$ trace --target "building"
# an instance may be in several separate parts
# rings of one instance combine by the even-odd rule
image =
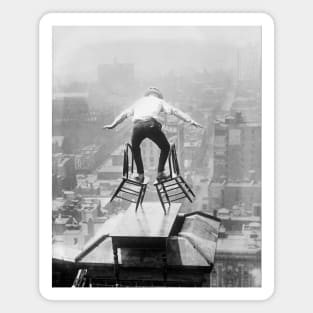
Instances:
[[[222,182],[211,180],[208,187],[208,192],[209,208],[211,212],[214,212],[221,208],[225,208],[224,207],[223,199],[224,201],[223,193],[225,181]]]
[[[221,224],[215,260],[215,267],[212,273],[211,282],[211,287],[261,287],[261,232],[260,228],[261,218],[261,136],[260,111],[260,103],[257,97],[257,92],[245,88],[245,94],[236,98],[232,105],[231,114],[222,119],[215,121],[214,126],[213,149],[213,177],[208,186],[209,210],[221,220]],[[256,69],[251,68],[247,65],[246,69],[242,68],[240,79],[248,81],[257,79]],[[258,230],[252,229],[258,224]],[[243,112],[235,111],[243,108]]]
[[[54,124],[74,122],[75,121],[79,121],[88,120],[89,116],[88,97],[88,92],[57,92],[59,93],[54,93],[53,98],[53,120]]]
[[[225,184],[223,193],[223,197],[222,202],[224,207],[231,209],[231,210],[237,207],[241,209],[243,214],[249,215],[254,213],[253,210],[254,205],[261,203],[261,186],[260,182],[250,181],[252,182],[229,182]]]
[[[214,127],[214,133],[213,154],[213,158],[214,170],[213,168],[214,177],[215,181],[219,181],[225,179],[226,179],[227,175],[227,163],[226,165],[227,157],[227,144],[228,128],[226,124],[225,123],[221,123],[215,122]]]
[[[53,228],[52,228],[54,236],[55,235],[62,235],[66,230],[66,226],[70,220],[72,218],[70,217],[62,217],[62,216],[60,213],[55,219],[53,224]]]
[[[253,180],[260,181],[261,179],[261,125],[258,123],[250,123],[244,121],[240,112],[236,112],[235,116],[227,116],[223,121],[219,120],[215,121],[214,130],[214,180],[217,181],[230,180],[234,181],[251,180],[251,176],[253,176]]]
[[[231,110],[230,109],[231,114],[235,115],[237,111],[238,112],[241,112],[243,119],[252,122],[257,123],[261,123],[261,113],[262,109],[261,102],[261,95],[253,92],[252,94],[239,95],[237,96],[236,97],[232,103]]]
[[[78,194],[84,196],[99,196],[101,193],[101,182],[96,180],[97,181],[89,181],[88,178],[86,179],[78,179],[76,188],[73,190]]]
[[[152,251],[138,250],[134,251],[124,248],[119,251],[122,264],[120,271],[120,286],[147,286],[198,287],[261,287],[261,247],[260,216],[233,216],[232,210],[220,209],[217,214],[220,222],[218,237],[216,233],[211,233],[215,226],[207,220],[206,214],[196,212],[187,214],[179,213],[169,240],[167,256],[169,264],[166,283],[164,280],[160,266],[162,258],[158,251]],[[113,268],[112,244],[109,235],[123,217],[123,212],[117,215],[113,214],[102,224],[97,232],[92,227],[91,222],[82,227],[80,235],[74,230],[65,230],[62,235],[56,236],[53,246],[53,286],[72,286],[79,269],[84,269],[86,275],[84,279],[85,283],[78,286],[93,287],[111,287],[116,284]],[[214,267],[211,273],[206,258],[214,259]],[[82,251],[81,242],[87,242]],[[85,236],[84,227],[89,236]],[[90,236],[93,230],[95,236]],[[212,254],[214,246],[217,248]],[[77,261],[79,255],[83,256]]]
[[[52,155],[52,193],[53,197],[61,196],[64,189],[65,190],[73,190],[76,186],[77,183],[76,178],[75,163],[73,155],[66,155],[61,153],[57,153]]]
[[[105,147],[106,146],[102,145],[91,144],[91,145],[86,146],[81,149],[80,150],[78,154],[75,154],[75,168],[78,173],[88,173],[95,169],[103,160],[105,155]]]
[[[187,170],[195,169],[203,167],[203,160],[206,159],[205,156],[207,148],[208,136],[206,129],[201,129],[193,127],[189,127],[184,134],[184,149],[183,153],[184,159],[184,169]]]
[[[110,181],[115,180],[121,178],[122,174],[123,163],[123,159],[124,145],[121,145],[111,153],[110,157],[97,169],[97,179],[99,180],[103,180]]]
[[[57,170],[58,174],[61,178],[62,184],[62,189],[65,190],[72,190],[75,188],[76,184],[76,175],[74,159],[72,156],[68,156],[64,155],[60,160],[58,163],[58,168]]]
[[[261,200],[261,183],[253,181],[229,182],[225,181],[221,182],[216,182],[212,181],[210,182],[208,190],[210,209],[212,212],[221,208],[225,208],[229,210],[241,210],[242,214],[249,215],[255,214],[260,216],[260,213],[257,213],[257,206],[260,206]]]
[[[219,238],[216,252],[214,269],[211,275],[211,287],[261,287],[261,247],[260,242],[256,242],[254,239],[248,238],[241,234],[239,235],[230,235],[226,238]]]
[[[86,242],[95,235],[95,223],[100,213],[101,208],[101,204],[100,200],[93,198],[83,198],[83,200],[81,203],[80,208],[81,216],[82,232],[84,236],[84,241]]]
[[[119,277],[118,282],[119,286],[138,287],[144,286],[185,287],[210,287],[210,274],[215,253],[219,224],[219,220],[203,213],[195,212],[188,214],[176,214],[167,245],[166,252],[167,262],[164,266],[164,251],[157,249],[133,249],[129,247],[119,248]],[[116,286],[116,278],[113,266],[114,262],[111,237],[108,235],[123,221],[123,217],[129,217],[129,211],[113,216],[102,225],[101,229],[85,246],[83,250],[74,245],[64,248],[65,244],[60,241],[55,242],[53,246],[53,286],[72,286],[74,282],[76,287],[109,287]],[[149,214],[138,214],[137,218],[140,225],[142,217],[150,227],[157,226],[158,222],[154,226],[150,225],[152,220]],[[158,210],[161,219],[165,218],[159,203],[151,203],[146,204],[151,206],[151,212]],[[87,275],[84,279],[86,283],[78,283],[81,279],[80,274],[83,270]],[[176,213],[179,208],[180,204],[175,204],[173,209]],[[153,214],[152,219],[158,216]],[[166,268],[166,278],[164,278]]]
[[[90,145],[90,138],[93,138],[92,142],[98,144],[96,145],[103,143],[103,133],[98,131],[101,128],[107,115],[105,112],[90,110],[89,103],[90,101],[88,92],[69,92],[65,90],[53,94],[52,121],[53,122],[52,127],[53,136],[64,136],[63,153],[69,154],[78,153],[76,152],[85,146]]]
[[[212,272],[211,283],[211,287],[261,287],[261,237],[260,216],[235,216],[232,210],[222,208],[217,211],[217,215],[221,221],[220,230],[215,259],[215,266]]]
[[[53,243],[56,253],[61,253],[65,254],[76,249],[82,249],[87,242],[91,239],[107,219],[106,213],[113,214],[118,208],[116,203],[114,206],[108,205],[110,198],[92,197],[85,197],[77,196],[74,192],[64,192],[64,197],[53,200],[52,221],[52,225]]]
[[[83,199],[80,205],[81,215],[81,220],[83,223],[87,223],[90,220],[94,221],[98,216],[101,208],[101,204],[100,200],[93,198],[83,198]]]
[[[192,162],[197,158],[197,154],[200,152],[198,151],[201,145],[201,141],[185,141],[184,146],[184,168],[187,169],[191,168]]]

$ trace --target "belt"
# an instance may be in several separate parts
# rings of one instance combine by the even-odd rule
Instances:
[[[157,126],[161,128],[162,128],[162,124],[159,122],[154,118],[151,118],[147,120],[136,120],[132,123],[136,124],[134,125],[138,124],[149,125],[153,126]]]

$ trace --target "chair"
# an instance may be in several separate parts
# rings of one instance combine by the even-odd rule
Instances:
[[[116,198],[122,199],[129,202],[137,204],[135,208],[136,213],[140,203],[141,208],[144,199],[149,179],[147,176],[142,183],[136,180],[131,177],[133,173],[134,165],[134,161],[133,156],[132,149],[131,145],[127,143],[125,146],[124,151],[122,180],[120,184],[116,190],[111,198],[110,203]],[[131,166],[129,172],[129,151],[131,154]]]
[[[168,210],[173,202],[186,198],[191,202],[192,202],[195,197],[195,195],[192,190],[184,179],[180,174],[180,170],[177,158],[176,149],[175,144],[171,144],[171,146],[168,158],[170,177],[164,180],[158,180],[153,184],[156,188],[161,204],[165,215],[166,211],[165,204],[168,204]]]

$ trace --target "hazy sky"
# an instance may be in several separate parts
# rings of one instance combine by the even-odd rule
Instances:
[[[191,69],[198,70],[205,68],[210,71],[216,69],[233,67],[236,56],[236,48],[250,44],[261,46],[261,27],[170,27],[165,26],[157,27],[107,27],[54,27],[54,74],[57,81],[66,82],[73,80],[96,81],[97,65],[116,61],[135,64],[136,77],[160,75],[173,71],[180,73]]]

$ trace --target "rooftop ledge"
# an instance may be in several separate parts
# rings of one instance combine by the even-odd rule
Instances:
[[[220,220],[214,217],[199,211],[185,214],[179,214],[181,203],[173,203],[167,215],[164,215],[160,202],[147,202],[143,204],[143,209],[139,208],[136,214],[134,205],[131,205],[125,213],[121,213],[108,219],[94,237],[86,244],[82,250],[73,247],[58,243],[53,244],[53,259],[56,261],[63,261],[78,264],[76,265],[101,264],[113,265],[114,263],[112,244],[112,236],[121,236],[130,240],[130,243],[134,243],[136,247],[140,246],[140,241],[148,240],[146,238],[167,238],[167,246],[166,253],[168,266],[184,266],[211,267],[215,256]],[[162,264],[162,252],[154,248],[152,241],[152,246],[144,249],[138,248],[118,248],[118,254],[119,264],[123,266],[148,267],[155,267]]]

